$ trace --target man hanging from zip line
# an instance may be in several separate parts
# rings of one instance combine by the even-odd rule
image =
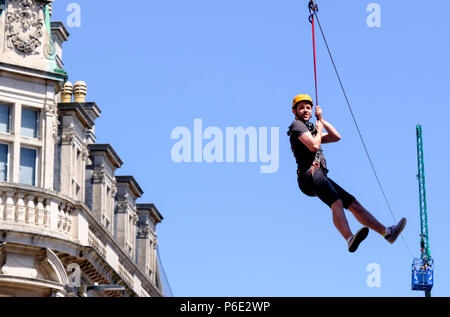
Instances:
[[[388,228],[383,225],[352,196],[327,176],[328,170],[321,144],[338,142],[341,137],[335,128],[323,118],[322,110],[318,105],[315,110],[316,125],[310,122],[314,105],[311,97],[307,95],[297,95],[293,102],[292,111],[295,116],[295,120],[289,128],[288,136],[290,137],[291,148],[298,166],[298,184],[301,191],[306,195],[312,197],[317,197],[331,208],[333,216],[334,225],[348,243],[348,250],[352,253],[356,251],[359,245],[367,236],[370,228],[384,237],[389,243],[393,244],[403,230],[406,224],[406,219],[402,218],[399,223]],[[343,210],[347,208],[364,227],[355,234],[352,233]],[[328,133],[323,133],[324,128]]]

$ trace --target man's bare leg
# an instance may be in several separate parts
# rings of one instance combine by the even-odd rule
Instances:
[[[383,225],[369,212],[356,200],[355,199],[348,209],[349,210],[350,210],[358,221],[363,225],[370,228],[371,229],[382,235],[386,234],[386,227]]]
[[[341,200],[337,200],[331,207],[333,214],[333,221],[335,226],[344,238],[348,241],[349,238],[353,235],[348,224],[344,211],[343,204]]]

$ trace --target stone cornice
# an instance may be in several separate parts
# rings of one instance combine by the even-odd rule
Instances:
[[[70,34],[65,26],[63,22],[59,22],[59,21],[57,22],[51,22],[51,27],[52,33],[54,33],[58,35],[61,39],[63,42],[67,41]]]
[[[75,113],[76,117],[81,121],[83,125],[89,129],[90,129],[94,126],[94,122],[88,114],[84,108],[82,103],[77,103],[73,102],[75,103],[59,103],[58,106],[58,110],[64,115],[72,113],[72,112]]]
[[[29,77],[38,78],[55,81],[60,83],[64,83],[68,79],[68,75],[57,72],[48,72],[34,69],[0,62],[0,75],[2,70],[3,71],[17,74],[22,75]]]
[[[119,168],[123,165],[123,161],[121,159],[114,150],[111,145],[107,144],[90,144],[92,145],[88,145],[88,149],[90,153],[90,154],[94,155],[96,152],[105,153],[107,158],[108,158],[114,167]]]
[[[87,109],[88,114],[91,114],[93,118],[92,119],[94,120],[101,116],[102,111],[101,110],[95,102],[86,102],[82,104],[85,109],[86,111]]]
[[[164,218],[163,217],[160,213],[159,211],[154,204],[136,204],[136,207],[138,211],[142,210],[143,211],[149,210],[149,215],[154,219],[155,223],[156,224],[161,223]]]
[[[142,196],[144,192],[138,184],[133,176],[116,176],[116,180],[118,185],[121,184],[128,184],[136,197],[138,197],[138,198]]]

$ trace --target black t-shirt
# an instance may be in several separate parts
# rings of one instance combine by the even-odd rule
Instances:
[[[299,139],[300,136],[305,133],[310,132],[313,136],[317,135],[317,131],[312,123],[295,120],[289,128],[288,136],[290,137],[291,148],[297,163],[298,169],[301,173],[305,173],[312,165],[316,157],[316,153],[310,151]],[[326,170],[327,170],[326,160],[323,154],[322,148],[319,149],[318,154],[320,159],[321,167]]]

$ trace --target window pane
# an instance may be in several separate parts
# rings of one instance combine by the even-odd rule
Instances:
[[[22,116],[21,135],[23,136],[33,138],[37,138],[38,134],[38,112],[30,109],[24,109],[26,108],[22,109]]]
[[[36,166],[36,150],[32,149],[25,148],[21,148],[20,161],[20,169],[19,182],[23,184],[35,186]]]
[[[4,144],[0,144],[0,181],[2,181],[6,182],[7,180],[8,159],[8,145]]]
[[[9,133],[10,131],[10,106],[4,105],[5,104],[0,104],[0,133]]]

